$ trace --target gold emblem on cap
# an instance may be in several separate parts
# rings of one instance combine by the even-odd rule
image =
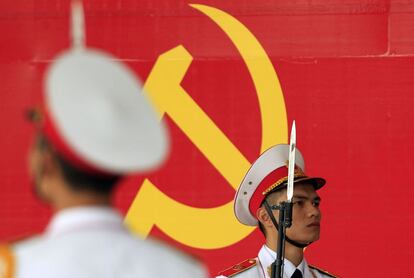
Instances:
[[[261,193],[264,195],[266,195],[271,191],[282,184],[288,180],[288,176],[286,176],[280,179],[279,180],[264,191]],[[300,178],[307,177],[301,168],[296,166],[296,167],[294,171],[294,178]]]

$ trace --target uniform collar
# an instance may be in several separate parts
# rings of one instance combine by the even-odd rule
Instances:
[[[276,257],[276,253],[265,245],[263,245],[263,246],[259,252],[258,257],[264,273],[266,278],[269,277],[268,269],[275,260]],[[309,272],[307,263],[305,259],[304,258],[300,264],[296,268],[294,264],[285,258],[284,261],[284,277],[291,277],[296,269],[299,269],[302,273],[304,278],[305,277],[312,277],[310,272]]]
[[[53,216],[46,229],[46,236],[53,237],[63,234],[94,229],[117,230],[124,230],[122,218],[120,214],[112,208],[103,206],[87,206],[83,207],[70,208],[60,211]]]

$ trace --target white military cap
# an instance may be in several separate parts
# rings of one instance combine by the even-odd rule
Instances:
[[[244,178],[235,196],[234,209],[237,219],[243,224],[250,226],[256,226],[258,221],[255,215],[258,208],[260,207],[266,196],[275,191],[287,187],[289,150],[289,145],[285,144],[281,144],[272,147],[267,150],[254,162]],[[296,162],[294,183],[307,181],[308,184],[313,185],[316,190],[321,188],[325,183],[325,179],[317,177],[308,177],[305,173],[305,165],[303,157],[299,150],[296,148],[295,164]]]
[[[89,49],[83,46],[83,14],[81,5],[75,3],[73,14],[73,47],[56,58],[50,66],[47,72],[44,85],[45,101],[45,114],[42,131],[58,153],[75,166],[79,168],[93,173],[115,175],[119,175],[152,169],[162,161],[166,155],[168,148],[168,138],[165,126],[160,120],[143,91],[142,86],[130,69],[111,55],[100,50]]]

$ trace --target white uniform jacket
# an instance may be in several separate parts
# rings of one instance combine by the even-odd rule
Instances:
[[[264,245],[259,252],[258,257],[253,259],[247,260],[228,269],[222,272],[222,275],[215,277],[218,278],[232,277],[243,278],[270,278],[270,265],[274,262],[276,257],[276,253]],[[293,274],[296,269],[298,269],[302,272],[303,278],[316,278],[335,277],[321,270],[314,267],[308,265],[305,259],[296,267],[288,260],[284,258],[284,265],[283,278],[290,278]]]
[[[181,253],[154,241],[142,240],[130,234],[124,226],[122,217],[111,208],[93,207],[83,207],[64,210],[58,213],[53,217],[44,234],[36,238],[24,241],[11,246],[11,252],[14,258],[13,275],[3,269],[3,277],[0,268],[0,277],[33,278],[92,278],[96,277],[103,278],[143,278],[162,277],[187,278],[207,277],[206,272],[197,261]]]

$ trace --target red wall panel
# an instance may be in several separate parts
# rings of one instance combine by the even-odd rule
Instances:
[[[414,97],[413,18],[414,4],[408,1],[202,1],[207,5],[221,9],[239,20],[255,35],[271,59],[281,83],[289,122],[297,120],[298,146],[306,157],[308,173],[325,176],[329,184],[321,190],[323,217],[321,240],[306,250],[309,261],[343,277],[367,277],[408,276],[412,252],[410,237],[414,230],[411,196],[414,192],[409,180],[410,174],[414,169],[413,149],[414,131],[412,126]],[[262,132],[260,110],[254,85],[244,62],[233,43],[215,23],[183,1],[162,0],[154,1],[85,1],[87,40],[89,46],[107,50],[125,61],[145,82],[158,56],[178,45],[183,45],[194,59],[182,83],[183,88],[251,163],[259,155]],[[51,214],[46,206],[38,203],[32,194],[30,182],[26,169],[26,155],[34,129],[24,119],[24,110],[40,101],[43,72],[55,55],[69,46],[69,1],[1,1],[0,6],[0,78],[1,82],[0,121],[3,130],[0,137],[1,154],[0,239],[4,240],[41,231]],[[235,191],[167,114],[172,140],[172,152],[165,166],[149,178],[168,196],[184,204],[199,208],[213,208],[231,201]],[[224,248],[206,250],[190,247],[176,241],[155,226],[150,235],[162,238],[204,259],[214,273],[246,258],[255,257],[263,237],[256,231],[238,243]],[[144,177],[132,176],[123,182],[116,194],[116,204],[124,213],[128,210]],[[219,225],[210,229],[221,229]]]

